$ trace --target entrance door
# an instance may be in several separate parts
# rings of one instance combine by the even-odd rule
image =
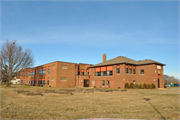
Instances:
[[[84,80],[84,87],[89,87],[89,80]]]
[[[160,88],[160,79],[158,77],[158,88]]]

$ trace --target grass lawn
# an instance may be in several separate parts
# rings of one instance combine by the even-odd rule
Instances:
[[[73,95],[58,95],[54,93],[54,95],[40,96],[24,96],[26,95],[16,93],[14,90],[22,90],[36,91],[39,89],[53,89],[57,90],[61,88],[52,88],[32,86],[16,85],[11,85],[10,89],[1,85],[1,119],[72,119],[95,118],[108,118],[131,119],[179,119],[179,87],[170,87],[166,89],[128,89],[127,92],[106,92],[108,93],[102,92],[97,92],[89,94],[76,93]]]

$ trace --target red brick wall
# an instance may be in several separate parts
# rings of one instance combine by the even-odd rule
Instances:
[[[133,68],[132,70],[132,74],[128,73],[129,74],[124,73],[126,72],[126,66],[125,64],[121,64],[120,67],[120,74],[117,74],[116,67],[118,65],[113,65],[113,76],[95,76],[95,68],[91,68],[90,73],[91,76],[90,81],[95,81],[95,84],[90,86],[92,87],[97,86],[95,87],[100,87],[102,86],[102,82],[103,80],[106,81],[108,80],[111,82],[109,83],[111,88],[116,88],[121,87],[119,88],[124,88],[125,83],[128,82],[129,84],[133,82],[134,81],[136,81],[137,84],[143,84],[145,83],[150,84],[154,83],[158,88],[157,77],[159,73],[160,75],[160,87],[163,88],[164,86],[163,70],[163,66],[161,66],[161,69],[157,69],[157,65],[153,64],[147,65],[135,66],[136,70],[136,74],[133,74]],[[143,68],[145,74],[143,75],[140,73]],[[107,87],[105,82],[105,88]],[[130,72],[130,70],[127,71]],[[155,72],[156,69],[156,74]]]
[[[34,70],[36,68],[38,72],[35,76],[37,80],[37,86],[39,78],[45,78],[45,86],[47,86],[47,80],[49,76],[49,85],[52,87],[75,87],[75,83],[77,88],[78,87],[84,87],[84,80],[89,80],[89,87],[95,87],[93,86],[107,88],[109,87],[112,88],[119,88],[117,87],[124,88],[125,82],[131,83],[135,80],[137,84],[143,84],[145,83],[150,84],[154,83],[158,88],[158,76],[159,74],[160,83],[160,87],[164,89],[163,65],[160,70],[156,67],[158,66],[154,64],[147,65],[135,66],[136,70],[136,74],[133,74],[133,68],[132,70],[132,74],[126,74],[126,64],[119,64],[120,66],[120,72],[121,73],[117,74],[117,65],[113,65],[113,75],[111,76],[95,76],[95,68],[89,68],[89,75],[86,75],[86,71],[89,66],[92,66],[89,64],[79,64],[63,62],[54,62],[47,64],[33,68],[28,68],[21,71],[22,72],[26,72],[26,76],[20,76],[20,79],[25,79],[25,84],[28,84],[30,79],[34,78],[34,76],[30,76],[30,70]],[[43,75],[39,75],[39,68],[43,68],[41,67],[46,67],[46,74]],[[68,69],[62,69],[61,66],[66,64],[67,68]],[[61,81],[62,76],[63,77],[67,78],[67,81]],[[141,75],[141,73],[140,73],[143,68],[144,70],[145,75]],[[84,71],[84,75],[81,75],[81,70],[83,69]],[[102,81],[105,81],[105,86],[103,87],[102,85]],[[48,68],[50,65],[50,74],[48,74]],[[80,75],[78,75],[78,65],[80,70]],[[109,81],[109,86],[106,85],[106,81]],[[52,69],[53,65],[55,65],[55,69]],[[54,77],[54,81],[52,81],[52,77]],[[94,83],[96,84],[92,84],[92,81],[96,82]],[[28,79],[28,83],[27,82]]]

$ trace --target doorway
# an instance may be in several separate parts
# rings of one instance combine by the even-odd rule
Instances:
[[[158,77],[158,88],[160,88],[160,79]]]
[[[89,80],[84,80],[84,87],[89,87]]]

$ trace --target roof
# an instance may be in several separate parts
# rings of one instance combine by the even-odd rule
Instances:
[[[124,64],[122,63],[127,64],[137,65],[152,64],[157,64],[165,66],[165,64],[159,62],[149,59],[137,61],[123,56],[119,56],[119,57],[114,58],[107,61],[96,64],[97,65],[90,66],[90,68],[93,67],[104,66],[109,65],[120,64]]]

